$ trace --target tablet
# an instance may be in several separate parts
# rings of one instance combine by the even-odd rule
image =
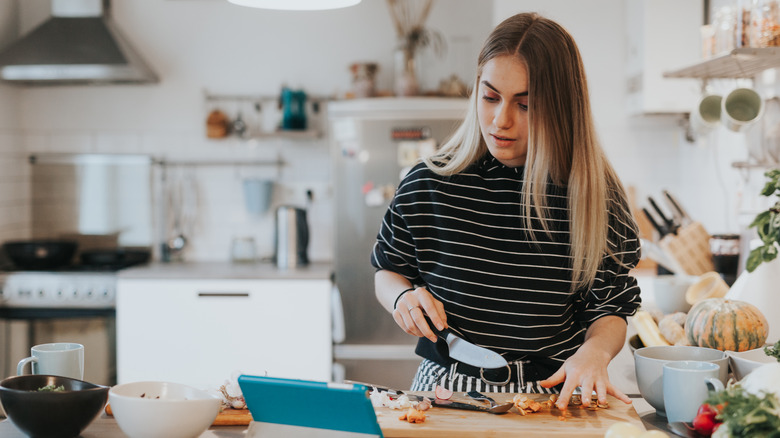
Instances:
[[[316,436],[365,437],[363,436],[382,437],[373,406],[369,398],[369,389],[363,385],[288,379],[247,375],[241,375],[238,379],[239,385],[255,423],[253,427],[269,429],[267,425],[285,425],[303,429],[305,436],[315,436],[313,428],[324,431]],[[291,436],[293,429],[285,428],[285,436]],[[264,434],[256,434],[270,436],[269,430]]]

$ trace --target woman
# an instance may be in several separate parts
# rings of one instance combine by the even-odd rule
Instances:
[[[402,181],[385,216],[372,255],[378,299],[405,332],[420,337],[416,351],[423,359],[411,389],[432,391],[436,384],[456,391],[559,392],[558,407],[564,410],[577,386],[585,395],[595,391],[601,404],[609,393],[629,404],[631,400],[609,382],[607,366],[625,343],[626,317],[632,315],[640,303],[638,286],[628,272],[639,260],[637,228],[628,209],[624,189],[598,143],[591,115],[583,64],[574,40],[559,24],[533,13],[521,13],[502,22],[489,36],[479,56],[476,83],[463,124],[438,152],[413,168]],[[502,354],[511,366],[488,371],[451,360],[445,343],[438,341],[425,317],[439,330],[447,327],[468,341]],[[583,397],[583,405],[590,405],[590,397]]]

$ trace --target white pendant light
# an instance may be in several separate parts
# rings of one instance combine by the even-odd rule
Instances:
[[[227,0],[237,5],[259,8],[282,10],[320,10],[344,8],[358,4],[362,0]]]

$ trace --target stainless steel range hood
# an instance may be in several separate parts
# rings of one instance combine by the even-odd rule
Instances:
[[[141,84],[158,82],[158,78],[122,35],[109,15],[110,5],[108,0],[52,0],[52,16],[42,24],[0,52],[0,80],[23,85],[80,85],[103,84]]]

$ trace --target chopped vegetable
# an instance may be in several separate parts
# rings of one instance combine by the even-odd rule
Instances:
[[[43,386],[36,391],[40,392],[60,392],[65,391],[64,385],[56,386],[52,384],[52,385]]]
[[[447,400],[451,398],[453,394],[453,391],[439,385],[435,385],[435,397],[438,399],[443,400]]]
[[[776,358],[779,363],[780,361],[780,340],[772,347],[764,347],[764,351],[766,355],[772,357]]]
[[[418,410],[412,407],[410,407],[406,412],[399,417],[399,420],[404,421],[411,423],[422,423],[426,420],[426,415],[424,411]]]

